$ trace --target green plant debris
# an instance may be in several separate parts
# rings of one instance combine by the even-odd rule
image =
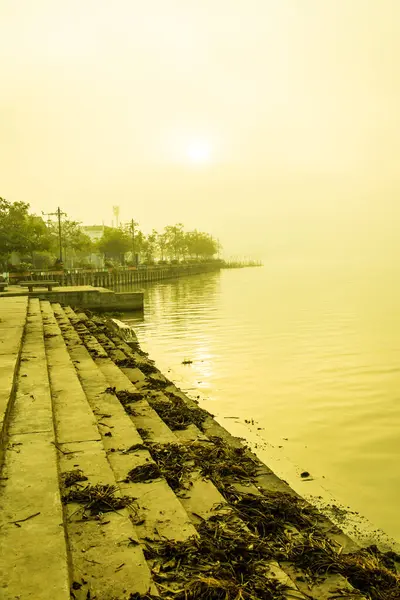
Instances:
[[[97,484],[98,485],[87,485],[86,487],[77,489],[71,489],[68,493],[63,496],[63,503],[77,503],[82,504],[84,508],[84,512],[90,511],[91,515],[98,515],[102,513],[114,511],[127,507],[132,506],[134,498],[127,496],[118,496],[118,486]]]
[[[161,474],[159,467],[154,463],[148,463],[136,467],[130,471],[127,476],[126,482],[145,482],[160,478]]]

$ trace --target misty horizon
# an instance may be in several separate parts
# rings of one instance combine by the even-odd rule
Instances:
[[[145,5],[126,1],[95,3],[38,1],[16,3],[6,0],[0,6],[0,46],[2,87],[0,129],[1,195],[11,201],[27,201],[35,213],[55,211],[57,205],[82,224],[112,224],[112,205],[120,205],[122,223],[134,218],[145,232],[181,221],[188,229],[199,228],[220,239],[226,255],[247,255],[255,258],[292,257],[361,260],[394,258],[399,248],[395,233],[399,215],[397,198],[400,188],[397,172],[400,88],[396,62],[399,48],[400,5],[394,0],[366,4],[363,0],[324,0],[237,3],[234,7],[224,0],[194,4],[153,1]]]

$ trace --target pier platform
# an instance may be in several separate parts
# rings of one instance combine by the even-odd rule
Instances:
[[[123,312],[140,311],[144,309],[143,291],[131,292],[116,292],[103,287],[94,287],[89,285],[81,286],[62,286],[56,287],[50,292],[42,288],[38,288],[30,292],[24,287],[16,285],[9,285],[6,290],[0,292],[0,298],[28,296],[34,298],[51,302],[58,302],[64,305],[68,305],[91,310],[108,312],[117,311]]]

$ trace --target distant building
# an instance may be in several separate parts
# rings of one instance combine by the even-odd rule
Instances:
[[[99,241],[103,235],[105,229],[104,225],[90,225],[88,226],[83,226],[81,227],[83,232],[94,242]]]
[[[103,235],[105,227],[104,225],[91,225],[87,226],[82,226],[81,228],[84,233],[90,238],[92,242],[98,242]],[[104,264],[103,256],[93,253],[95,254],[91,254],[90,259],[91,264],[97,268],[103,268]]]

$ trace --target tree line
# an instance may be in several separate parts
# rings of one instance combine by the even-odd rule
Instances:
[[[219,252],[220,247],[218,241],[208,234],[197,230],[185,231],[182,222],[172,226],[166,226],[160,234],[154,229],[147,236],[132,224],[127,225],[117,229],[106,227],[102,238],[98,243],[98,249],[106,256],[117,261],[120,257],[130,253],[131,259],[135,260],[135,256],[139,255],[144,262],[150,264],[157,259],[163,262],[167,259],[172,260],[209,259]]]
[[[91,267],[90,259],[95,255],[102,257],[105,261],[106,266],[143,263],[152,264],[156,261],[163,262],[170,261],[211,260],[220,250],[220,244],[210,234],[196,230],[186,231],[182,223],[167,226],[160,232],[153,230],[147,235],[142,232],[135,221],[119,227],[104,227],[102,238],[95,242],[87,235],[80,223],[66,217],[61,220],[61,254],[64,260],[76,266]],[[23,268],[46,268],[52,266],[60,257],[60,240],[58,223],[30,213],[29,204],[22,202],[10,202],[0,197],[0,267],[4,270],[11,270],[10,259],[12,254],[16,252]]]

